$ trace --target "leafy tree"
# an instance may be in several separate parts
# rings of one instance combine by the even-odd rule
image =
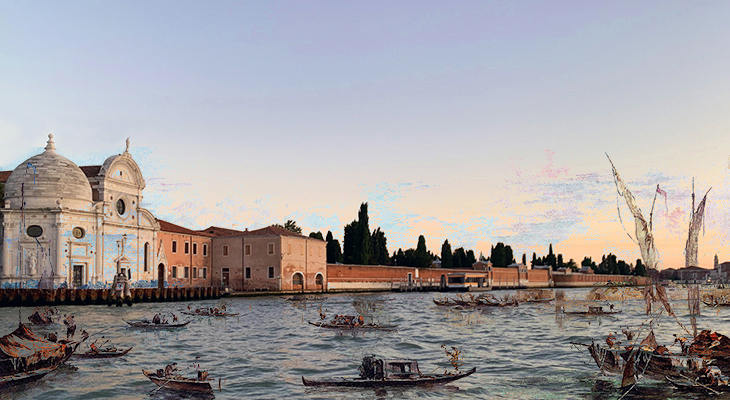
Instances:
[[[453,268],[453,259],[454,259],[452,251],[451,246],[447,240],[445,240],[442,246],[441,253],[441,262],[442,260],[441,267],[444,268]]]
[[[575,272],[579,269],[576,262],[571,258],[565,265],[565,267],[570,269]]]
[[[524,252],[522,258],[522,263],[523,265],[527,265],[526,256],[526,255]]]
[[[509,245],[504,245],[501,241],[494,246],[492,248],[491,260],[494,267],[505,267],[510,264],[515,262],[512,249]]]
[[[558,254],[557,259],[557,268],[559,269],[565,267],[562,254]]]
[[[531,267],[535,268],[533,267],[536,265],[540,265],[536,262],[538,261],[535,252],[533,252],[531,264]]]
[[[639,276],[646,276],[648,275],[647,270],[643,263],[641,259],[640,258],[636,260],[636,266],[634,270],[634,275]]]
[[[327,246],[327,262],[332,264],[343,261],[341,246],[339,241],[333,238],[331,231],[328,231],[326,238]]]
[[[406,259],[405,254],[401,248],[399,248],[398,251],[393,253],[392,260],[395,266],[407,266],[406,263]]]
[[[302,233],[302,228],[297,225],[296,221],[292,220],[287,220],[284,225],[278,224],[273,225],[279,227],[280,227],[288,230],[295,233],[300,234]]]
[[[309,237],[319,239],[324,241],[324,238],[321,232],[319,231],[317,232],[311,232],[309,235]]]

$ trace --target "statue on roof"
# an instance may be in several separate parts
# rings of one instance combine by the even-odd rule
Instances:
[[[130,144],[130,140],[129,136],[126,140],[126,146],[125,153],[128,153],[129,151]]]

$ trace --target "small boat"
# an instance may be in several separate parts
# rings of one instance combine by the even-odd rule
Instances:
[[[573,312],[563,311],[564,314],[571,315],[594,316],[612,315],[617,314],[622,312],[621,310],[615,311],[604,311],[601,306],[591,306],[588,311],[583,311]]]
[[[23,383],[35,381],[40,379],[57,368],[57,365],[51,365],[53,366],[33,370],[25,372],[19,372],[14,374],[8,375],[0,376],[0,388],[7,386],[18,385]]]
[[[373,357],[364,357],[360,368],[360,377],[345,377],[333,380],[309,380],[302,376],[302,381],[305,386],[324,386],[357,387],[371,388],[376,387],[405,386],[425,386],[449,383],[468,376],[476,372],[476,367],[464,372],[458,372],[443,374],[421,374],[416,361],[400,359],[377,359]]]
[[[295,295],[293,296],[284,300],[289,301],[323,301],[327,299],[326,297],[309,296],[299,295]]]
[[[149,322],[141,321],[136,321],[132,322],[124,320],[131,327],[138,328],[161,329],[181,328],[186,326],[192,321],[188,321],[184,323],[173,324],[167,323],[159,323],[157,324]]]
[[[143,369],[143,374],[155,384],[161,388],[179,391],[192,392],[212,393],[212,388],[209,382],[213,380],[213,378],[208,378],[207,374],[201,378],[186,378],[176,374],[167,374],[161,369],[154,372],[147,371]],[[199,372],[199,377],[201,376]]]
[[[397,325],[388,325],[366,324],[358,325],[360,324],[335,324],[323,322],[314,322],[308,321],[309,324],[322,328],[330,329],[349,330],[372,330],[393,331],[397,331]]]
[[[523,302],[530,303],[547,303],[551,302],[555,300],[555,298],[548,298],[546,299],[534,299],[522,300]]]
[[[718,382],[711,384],[710,383],[706,384],[701,383],[696,380],[691,380],[685,377],[681,380],[676,378],[665,376],[665,379],[673,385],[677,390],[700,392],[709,392],[717,394],[730,391],[730,387],[727,382]]]
[[[96,351],[91,350],[85,353],[74,353],[70,359],[104,359],[121,357],[127,354],[132,348],[131,347],[125,350],[119,350],[115,348],[107,349],[103,349]]]
[[[717,302],[719,301],[710,302],[703,300],[703,302],[706,306],[711,307],[730,307],[730,303],[724,302]]]
[[[240,315],[237,313],[213,312],[204,311],[192,312],[187,312],[183,311],[182,314],[194,316],[199,316],[220,317],[232,317]]]
[[[27,318],[33,325],[46,326],[57,322],[60,320],[61,316],[56,313],[51,309],[47,309],[47,310],[42,312],[42,313],[37,310],[31,315]]]

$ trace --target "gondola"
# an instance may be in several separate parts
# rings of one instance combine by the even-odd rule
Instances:
[[[309,324],[322,328],[330,329],[349,330],[372,330],[393,331],[397,331],[397,325],[388,325],[366,324],[361,325],[355,324],[334,324],[322,322],[314,322],[308,321]]]
[[[47,368],[54,368],[68,360],[79,346],[80,342],[55,342],[39,337],[23,324],[19,324],[17,329],[13,332],[0,338],[0,380],[14,381],[41,378]],[[36,375],[33,371],[40,371]]]
[[[21,372],[9,375],[0,376],[0,388],[7,386],[18,385],[23,383],[35,381],[40,379],[57,368],[57,365],[53,365],[53,366],[42,368],[37,369],[26,372]]]
[[[214,379],[208,377],[204,380],[200,380],[178,376],[167,376],[163,373],[157,372],[150,372],[143,369],[143,374],[155,384],[161,388],[180,391],[193,392],[212,393],[212,388],[209,382]]]
[[[234,317],[239,315],[239,313],[226,313],[220,312],[220,313],[198,312],[187,312],[183,311],[182,314],[194,316],[218,317]]]
[[[131,322],[124,320],[131,327],[138,328],[161,329],[181,328],[186,326],[192,321],[188,321],[184,323],[174,324],[162,324],[164,323],[157,324],[149,322],[135,321],[137,322]]]
[[[399,386],[429,386],[449,383],[468,376],[476,372],[476,367],[464,372],[458,372],[447,374],[421,374],[416,361],[397,359],[376,359],[372,357],[365,357],[360,368],[361,373],[359,377],[345,377],[333,380],[309,380],[302,376],[302,381],[305,386],[327,386],[371,388]]]
[[[703,300],[703,302],[706,306],[711,307],[730,307],[730,303],[712,302],[708,302]]]
[[[94,350],[84,353],[76,353],[72,355],[71,359],[77,359],[75,360],[84,359],[102,359],[115,358],[123,356],[127,354],[132,348],[131,347],[125,350],[118,350],[114,349],[109,351],[101,350],[95,352]]]
[[[551,302],[555,300],[555,298],[550,298],[548,299],[534,299],[522,300],[522,302],[531,303],[547,303]]]
[[[591,306],[588,311],[581,311],[573,312],[563,311],[563,313],[569,315],[592,316],[598,316],[613,315],[618,314],[622,312],[621,310],[613,311],[605,311],[599,306]]]

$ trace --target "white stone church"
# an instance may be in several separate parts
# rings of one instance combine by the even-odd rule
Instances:
[[[133,281],[153,281],[157,279],[154,266],[158,250],[155,246],[159,224],[151,213],[140,206],[145,182],[139,167],[130,154],[128,141],[124,153],[107,158],[103,165],[80,167],[56,152],[53,135],[49,135],[45,151],[28,159],[11,171],[0,171],[0,184],[4,183],[4,199],[0,205],[0,287],[46,288],[64,286],[71,288],[96,287],[111,283],[118,268]]]

